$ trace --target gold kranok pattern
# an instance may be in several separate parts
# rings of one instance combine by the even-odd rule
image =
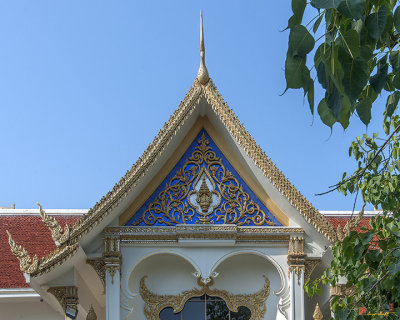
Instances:
[[[213,223],[235,224],[240,226],[253,224],[257,226],[267,225],[272,227],[274,224],[269,217],[251,197],[248,193],[243,190],[243,186],[233,174],[223,166],[222,160],[212,149],[204,131],[195,149],[182,166],[157,197],[148,207],[133,225],[138,225],[142,223],[149,225],[159,224],[168,226],[183,223]],[[214,190],[210,190],[205,181],[207,176]],[[199,191],[194,189],[197,181],[202,181]],[[196,194],[197,207],[191,199],[192,193]],[[217,202],[212,206],[211,199],[214,193]]]

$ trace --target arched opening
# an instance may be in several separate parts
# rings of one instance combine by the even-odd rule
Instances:
[[[251,317],[251,311],[246,306],[239,306],[236,312],[229,310],[229,309],[226,303],[222,298],[210,296],[205,294],[205,295],[198,297],[194,297],[187,300],[182,311],[175,313],[171,307],[164,308],[159,315],[160,320],[230,320],[249,320]]]

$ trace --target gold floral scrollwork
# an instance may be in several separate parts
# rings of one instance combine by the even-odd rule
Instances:
[[[145,280],[148,276],[144,276],[140,282],[140,294],[145,303],[144,313],[148,320],[159,320],[159,314],[164,308],[171,307],[175,313],[182,311],[186,302],[191,298],[201,296],[205,294],[215,297],[218,297],[224,300],[229,310],[233,312],[238,312],[238,307],[242,306],[247,307],[251,312],[251,316],[250,320],[260,320],[264,318],[266,311],[266,307],[265,302],[270,294],[270,284],[269,279],[265,276],[265,280],[263,288],[254,294],[233,294],[223,290],[213,289],[209,288],[215,283],[212,277],[206,279],[207,281],[199,277],[197,282],[200,287],[185,291],[176,295],[159,295],[152,292],[146,287]]]
[[[86,262],[87,264],[91,265],[94,270],[95,270],[101,281],[104,288],[104,289],[106,288],[105,281],[105,263],[103,258],[98,258],[94,259],[87,259]]]
[[[62,228],[55,218],[48,216],[42,208],[42,206],[38,203],[36,204],[39,206],[39,210],[41,218],[44,224],[50,229],[53,241],[58,245],[59,245],[63,244],[69,240],[70,234],[70,230],[67,224],[64,229]]]
[[[32,258],[31,258],[26,249],[21,246],[22,245],[17,245],[15,241],[13,240],[11,235],[9,231],[7,230],[9,244],[12,252],[17,258],[19,260],[20,266],[20,270],[25,273],[30,274],[34,273],[38,268],[39,262],[38,258],[36,255]]]
[[[191,223],[206,223],[213,224],[218,223],[243,225],[270,226],[276,225],[270,218],[251,197],[244,189],[243,185],[224,165],[221,158],[211,148],[209,140],[203,132],[195,149],[182,166],[159,193],[152,203],[147,206],[137,221],[133,225],[143,224],[148,225],[171,225]]]
[[[322,260],[320,259],[312,259],[306,258],[305,263],[304,279],[305,281],[309,278],[316,267],[320,264]]]

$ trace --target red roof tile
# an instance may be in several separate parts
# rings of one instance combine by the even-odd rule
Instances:
[[[40,216],[36,215],[10,215],[0,214],[0,288],[15,288],[30,287],[26,283],[23,275],[19,267],[19,261],[12,253],[9,246],[6,230],[8,230],[18,245],[22,245],[29,253],[32,258],[35,254],[40,258],[46,255],[56,248],[51,236],[51,232],[42,222]],[[339,216],[325,216],[327,220],[331,223],[336,230],[339,224],[342,228],[351,217],[347,216],[337,217]],[[56,215],[56,219],[63,227],[66,222],[70,226],[81,217],[79,215]],[[364,226],[368,227],[368,222],[371,217],[364,217],[361,222],[360,226]]]
[[[325,217],[333,226],[335,230],[336,230],[339,225],[343,228],[345,225],[352,217],[349,215],[350,216],[341,216],[343,217],[335,216],[325,216]],[[360,231],[360,226],[369,227],[369,221],[371,217],[366,216],[368,217],[363,217],[359,225],[356,229],[358,231]],[[357,215],[356,213],[353,217],[356,217]]]
[[[40,216],[34,215],[8,215],[0,214],[0,288],[15,288],[30,287],[26,283],[22,272],[20,271],[18,259],[11,252],[6,231],[8,230],[17,244],[24,246],[32,258],[35,254],[40,258],[44,256],[56,248],[51,236],[51,231],[42,223]],[[66,222],[70,226],[81,217],[79,215],[61,216],[56,215],[56,219],[63,227]]]

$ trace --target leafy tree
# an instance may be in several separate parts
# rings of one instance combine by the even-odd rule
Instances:
[[[329,192],[337,190],[345,194],[361,195],[363,201],[383,210],[383,214],[371,219],[368,228],[363,227],[361,234],[352,230],[342,242],[338,241],[332,245],[333,260],[330,267],[321,278],[312,283],[308,282],[304,289],[310,294],[318,293],[320,283],[334,285],[343,277],[347,279],[347,285],[354,293],[344,298],[336,298],[331,302],[335,319],[383,319],[382,313],[394,307],[394,311],[387,315],[385,319],[400,319],[400,152],[399,143],[400,120],[397,109],[400,98],[400,7],[395,0],[313,0],[307,4],[306,0],[292,0],[292,15],[288,22],[289,36],[289,43],[285,65],[286,89],[303,89],[313,115],[314,113],[314,87],[316,78],[324,93],[324,97],[319,101],[317,111],[323,123],[331,128],[338,122],[344,129],[348,127],[352,115],[357,115],[366,126],[371,122],[371,107],[378,103],[377,98],[384,91],[388,93],[383,119],[384,138],[380,138],[378,134],[364,135],[355,139],[349,149],[349,154],[357,161],[358,169],[350,175],[344,174],[341,181],[330,188]],[[302,25],[304,12],[307,7],[317,14],[307,25]],[[361,306],[366,308],[369,316],[358,316],[358,310]],[[307,63],[307,55],[313,56],[312,63]]]

